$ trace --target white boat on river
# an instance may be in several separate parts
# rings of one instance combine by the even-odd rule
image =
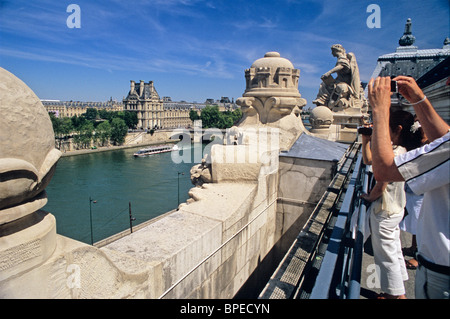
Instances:
[[[178,146],[176,145],[172,145],[169,144],[165,145],[153,146],[141,149],[137,152],[132,155],[135,157],[144,157],[156,154],[174,151],[178,150]]]

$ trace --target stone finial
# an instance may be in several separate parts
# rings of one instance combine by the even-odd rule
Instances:
[[[415,37],[412,34],[412,25],[411,20],[409,17],[405,25],[405,30],[403,35],[399,40],[399,45],[402,46],[411,46],[413,45],[415,41]]]
[[[262,124],[273,123],[279,120],[283,117],[291,114],[296,107],[301,108],[307,103],[301,96],[298,90],[298,82],[300,74],[300,70],[294,68],[293,64],[289,60],[282,58],[278,52],[267,52],[264,57],[256,60],[249,69],[245,70],[246,85],[246,89],[242,97],[237,99],[236,103],[240,105],[245,117],[251,117],[255,119],[253,124],[262,123]]]
[[[448,37],[446,37],[443,43],[445,49],[446,48],[450,48],[450,38]]]
[[[333,114],[331,110],[327,107],[323,106],[316,106],[311,112],[310,117],[310,121],[312,128],[312,130],[325,129],[329,129],[330,126],[333,122]]]
[[[31,213],[43,207],[47,201],[44,190],[53,175],[56,164],[61,154],[55,147],[54,133],[50,119],[47,112],[39,99],[28,86],[12,74],[0,67],[0,198],[0,225],[15,220]]]
[[[300,97],[300,94],[298,90],[298,82],[300,74],[299,70],[294,68],[293,64],[289,60],[282,58],[278,52],[267,52],[263,58],[258,59],[251,65],[250,69],[245,70],[246,84],[246,89],[243,96],[281,96]]]

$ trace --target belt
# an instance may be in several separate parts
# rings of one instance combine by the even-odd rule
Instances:
[[[419,254],[417,254],[417,258],[419,265],[421,265],[430,270],[438,273],[446,275],[450,275],[450,267],[437,264],[431,262],[427,260]]]

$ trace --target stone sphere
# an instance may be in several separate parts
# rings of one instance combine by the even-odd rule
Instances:
[[[61,154],[55,147],[54,133],[49,115],[39,99],[26,84],[5,69],[0,68],[0,188],[0,210],[20,205],[31,200],[45,189],[53,174],[55,166]]]
[[[310,121],[313,128],[327,128],[332,124],[333,120],[333,114],[331,110],[328,107],[324,106],[318,106],[314,108],[313,108],[310,115]]]

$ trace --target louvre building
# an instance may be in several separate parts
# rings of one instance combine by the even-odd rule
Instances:
[[[187,103],[174,103],[169,100],[171,99],[161,99],[154,86],[153,80],[146,83],[142,80],[138,83],[132,80],[131,79],[130,90],[127,96],[123,101],[124,106],[124,110],[135,112],[137,112],[138,121],[137,128],[146,130],[153,129],[165,129],[181,127],[189,127],[193,124],[189,117],[190,108],[194,108],[193,104]]]

